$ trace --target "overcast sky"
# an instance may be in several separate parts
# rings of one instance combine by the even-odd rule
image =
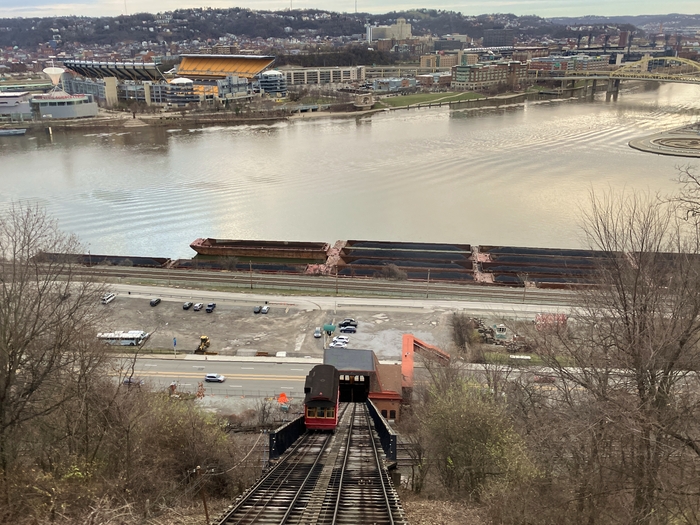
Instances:
[[[357,10],[361,12],[378,13],[415,8],[432,8],[458,11],[470,15],[490,13],[513,13],[517,15],[535,14],[543,17],[588,15],[589,14],[610,16],[623,15],[681,13],[688,14],[700,13],[700,5],[697,0],[667,0],[663,2],[648,0],[618,0],[614,1],[594,0],[443,0],[357,0]],[[189,7],[212,7],[219,8],[242,7],[264,10],[281,10],[291,7],[295,9],[314,8],[342,12],[355,12],[355,0],[161,0],[43,0],[0,0],[0,17],[21,17],[67,15],[98,16],[114,16],[146,11],[154,13]]]

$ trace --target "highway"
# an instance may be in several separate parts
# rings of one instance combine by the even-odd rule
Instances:
[[[220,395],[243,395],[250,396],[273,395],[284,392],[295,397],[302,397],[305,377],[310,369],[316,364],[320,363],[320,359],[306,359],[242,358],[219,356],[198,356],[191,354],[177,358],[148,356],[136,358],[121,357],[116,359],[113,374],[120,378],[129,377],[132,363],[134,367],[133,377],[144,381],[147,385],[155,390],[165,389],[173,382],[178,383],[178,390],[194,392],[207,373],[223,374],[227,379],[222,383],[204,383],[207,394]]]
[[[221,304],[252,306],[267,301],[272,305],[276,305],[307,310],[319,310],[333,312],[340,308],[351,308],[356,311],[382,310],[414,311],[418,309],[438,309],[457,310],[476,316],[487,314],[511,318],[534,318],[535,314],[544,312],[565,313],[570,310],[572,295],[558,292],[558,302],[540,302],[541,296],[531,295],[531,291],[516,290],[519,302],[513,300],[514,296],[500,297],[504,290],[496,288],[492,297],[484,294],[490,287],[467,287],[477,289],[479,293],[473,298],[464,297],[463,299],[427,298],[360,297],[297,295],[286,295],[266,293],[253,291],[249,293],[207,290],[206,286],[187,288],[168,286],[117,284],[109,284],[109,290],[122,294],[129,294],[135,298],[146,298],[159,297],[164,301],[183,302],[191,299],[195,296],[202,296],[202,292],[192,293],[195,289],[206,290],[206,298]]]

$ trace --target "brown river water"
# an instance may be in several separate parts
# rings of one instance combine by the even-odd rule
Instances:
[[[77,132],[0,138],[0,211],[14,201],[39,203],[58,219],[63,229],[77,234],[92,253],[172,257],[191,257],[190,241],[202,237],[335,242],[340,239],[358,239],[580,248],[585,244],[578,225],[590,191],[635,189],[666,193],[674,192],[676,167],[694,163],[693,159],[652,155],[631,149],[626,143],[634,138],[696,122],[700,119],[700,86],[667,84],[652,87],[634,86],[623,91],[616,102],[605,102],[604,95],[596,100],[534,103],[507,108],[473,111],[442,108],[393,111],[352,119],[299,119],[270,125],[168,130],[133,128],[110,133]]]

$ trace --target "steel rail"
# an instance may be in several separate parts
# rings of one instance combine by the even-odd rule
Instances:
[[[221,525],[229,523],[236,513],[255,496],[259,495],[259,488],[266,482],[278,474],[284,475],[286,481],[293,470],[308,453],[308,450],[302,454],[293,462],[288,461],[300,451],[301,447],[309,441],[311,434],[305,434],[301,440],[296,444],[288,454],[286,460],[281,461],[252,486],[247,492],[223,518],[217,522]],[[278,481],[276,490],[267,500],[253,520],[255,520],[270,502],[282,486]],[[330,441],[329,437],[326,437],[314,463],[309,470],[311,472],[321,456],[323,451]],[[257,507],[253,505],[242,514],[234,523],[241,523]]]
[[[343,481],[349,456],[353,427],[355,423],[355,417],[357,404],[353,404],[353,410],[348,435],[345,446],[345,452],[339,481],[337,491],[337,496],[331,523],[335,525],[337,521],[342,491]]]
[[[342,278],[338,283],[334,277],[276,274],[256,274],[252,282],[250,276],[239,274],[195,273],[191,270],[139,269],[114,267],[116,268],[103,268],[81,269],[74,272],[78,275],[174,282],[176,283],[221,284],[239,288],[248,288],[252,283],[259,289],[272,289],[326,291],[340,290],[346,295],[352,292],[397,297],[424,297],[429,294],[432,298],[484,300],[499,299],[508,302],[523,303],[523,289],[496,285],[483,285],[471,283],[448,283],[436,281],[426,285],[426,281],[411,281],[389,282],[376,279]],[[568,290],[552,290],[528,289],[525,293],[530,300],[534,299],[538,302],[550,304],[568,304],[573,296]]]
[[[393,514],[386,487],[384,476],[385,475],[383,463],[378,451],[374,437],[371,429],[372,427],[366,407],[364,412],[367,425],[370,430],[370,440],[372,444],[374,454],[381,484],[382,491],[388,514],[390,525],[394,525]]]
[[[289,506],[286,512],[283,516],[278,525],[284,525],[287,521],[298,499],[302,492],[305,487],[307,481],[313,471],[313,466],[307,475]],[[347,410],[348,406],[346,405],[343,409],[342,413],[337,417],[339,422],[344,416]],[[318,461],[321,457],[325,448],[325,446],[319,453],[316,461],[314,467]],[[353,406],[353,420],[354,418],[354,413],[355,409]],[[329,438],[327,442],[331,442]],[[351,426],[352,428],[352,421]]]

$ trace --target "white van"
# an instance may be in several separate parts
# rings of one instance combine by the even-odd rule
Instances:
[[[112,293],[108,293],[103,296],[101,300],[102,304],[107,304],[111,302],[116,298],[116,294]]]

